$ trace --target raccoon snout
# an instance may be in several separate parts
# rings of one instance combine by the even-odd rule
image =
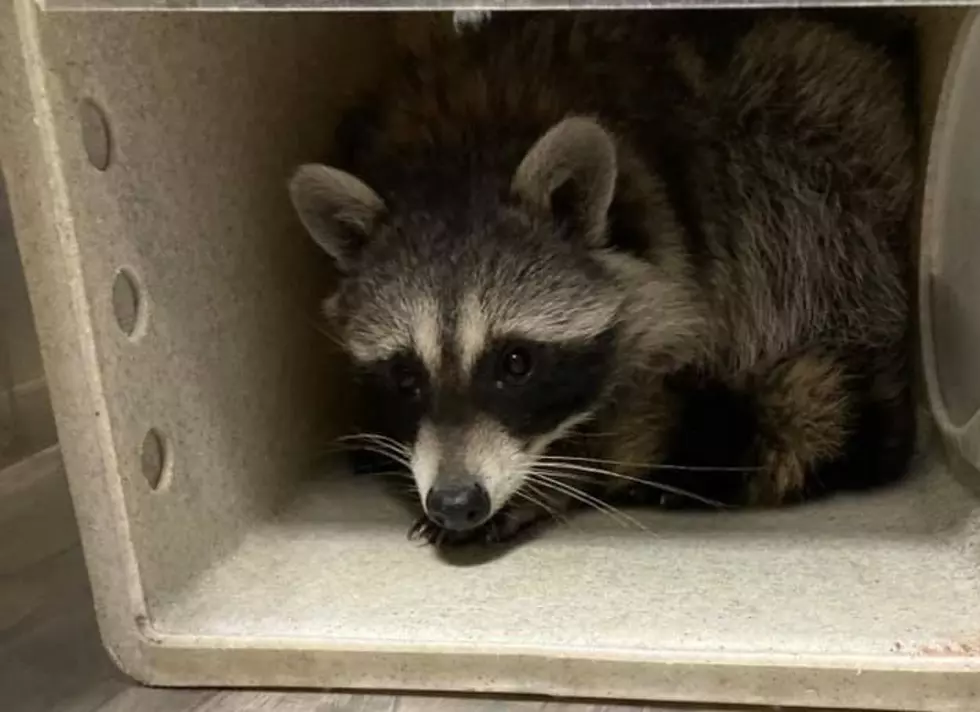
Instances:
[[[426,496],[425,507],[428,516],[437,526],[454,531],[463,531],[481,525],[491,514],[491,503],[489,494],[483,485],[477,481],[434,486]]]

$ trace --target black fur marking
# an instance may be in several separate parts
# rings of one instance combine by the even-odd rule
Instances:
[[[647,209],[641,197],[628,197],[629,191],[624,189],[623,182],[629,179],[620,174],[616,195],[610,207],[608,215],[608,226],[609,246],[614,249],[631,255],[638,258],[656,261],[656,236],[648,235],[644,223]],[[654,243],[650,244],[653,237]]]
[[[356,156],[365,149],[370,139],[371,134],[376,131],[379,118],[379,104],[374,96],[348,109],[341,115],[334,133],[334,141],[333,160],[339,166],[346,166],[351,164]]]
[[[384,406],[371,408],[367,430],[388,435],[407,445],[415,441],[422,416],[429,409],[432,396],[430,383],[424,366],[415,354],[404,352],[382,361],[367,365],[362,365],[358,374],[367,402]],[[394,374],[401,369],[409,369],[418,380],[419,388],[417,395],[401,392]]]
[[[697,186],[692,185],[686,162],[691,152],[690,148],[684,140],[679,137],[660,143],[657,151],[653,154],[655,167],[663,183],[665,193],[679,225],[682,229],[685,242],[693,263],[702,273],[711,259],[710,243],[704,229],[704,221],[699,201],[697,197]]]
[[[703,60],[709,72],[715,74],[723,72],[729,63],[738,42],[759,21],[760,13],[737,11],[694,10],[683,14],[682,24],[685,36],[693,38],[694,46]]]
[[[877,359],[889,364],[880,354],[852,354],[849,359],[848,393],[852,403],[853,413],[845,446],[838,456],[814,466],[809,472],[802,492],[797,493],[797,500],[812,500],[840,491],[868,490],[892,483],[905,475],[914,452],[915,434],[915,416],[910,391],[906,388],[888,400],[874,385],[882,364],[872,365]],[[669,442],[666,464],[703,467],[757,467],[758,442],[765,440],[757,404],[752,391],[741,392],[690,369],[670,377],[668,386],[679,407]],[[653,471],[648,478],[730,505],[744,504],[748,483],[754,471]],[[670,507],[702,508],[703,504],[690,500],[671,498]]]
[[[604,387],[609,362],[614,356],[615,335],[611,329],[591,340],[559,344],[525,341],[521,343],[534,361],[534,373],[525,383],[511,387],[501,383],[497,370],[499,350],[515,342],[503,341],[494,344],[477,362],[470,388],[473,405],[499,422],[515,437],[529,438],[551,432],[570,416],[584,411],[596,401]]]
[[[850,434],[840,457],[818,466],[808,480],[805,494],[810,498],[821,496],[839,490],[859,491],[876,488],[896,481],[906,473],[915,450],[916,432],[915,413],[910,389],[904,388],[891,399],[884,399],[875,389],[875,369],[870,363],[871,355],[856,356],[849,390],[854,404],[854,414],[849,428]]]
[[[754,451],[759,432],[759,419],[756,405],[751,395],[737,391],[691,368],[669,377],[666,386],[679,404],[677,414],[668,442],[666,464],[721,469],[701,471],[655,471],[649,474],[649,479],[686,490],[706,498],[730,505],[743,504],[750,472],[727,470],[723,468],[755,466]],[[683,498],[675,504],[699,508],[705,505],[693,500]]]

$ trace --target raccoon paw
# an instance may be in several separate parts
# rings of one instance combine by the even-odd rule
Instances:
[[[427,516],[422,515],[411,526],[407,534],[408,539],[423,545],[438,545],[440,538],[446,531],[442,529],[429,520]]]
[[[525,532],[545,518],[545,512],[536,507],[530,506],[512,506],[503,510],[483,526],[483,542],[487,544],[500,544],[509,542]]]
[[[802,497],[806,482],[806,468],[799,458],[792,455],[771,450],[764,456],[762,468],[753,478],[748,489],[748,501],[755,506],[770,507],[778,506],[796,501]]]
[[[503,509],[481,526],[471,530],[460,532],[452,531],[440,528],[423,515],[412,526],[408,534],[410,540],[439,547],[455,547],[467,545],[490,545],[507,543],[544,518],[546,513],[536,507],[518,506]]]

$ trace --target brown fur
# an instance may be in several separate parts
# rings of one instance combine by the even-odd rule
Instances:
[[[819,463],[833,459],[845,443],[852,405],[849,401],[845,373],[832,357],[810,354],[791,359],[761,373],[757,378],[762,424],[759,447],[762,454],[763,471],[751,484],[749,500],[761,504],[778,504],[789,496],[798,496],[804,488],[807,476]]]
[[[370,259],[387,265],[380,273],[365,268],[341,289],[336,305],[354,353],[364,356],[394,322],[384,320],[386,304],[410,305],[420,291],[444,312],[439,328],[454,324],[460,312],[455,286],[469,271],[491,299],[552,315],[576,311],[583,301],[570,275],[560,288],[546,289],[548,269],[559,269],[545,249],[534,253],[533,272],[517,267],[521,257],[500,259],[495,236],[518,225],[530,235],[545,235],[564,154],[575,162],[577,248],[587,249],[617,288],[596,284],[594,309],[577,317],[601,332],[608,308],[616,310],[616,363],[589,412],[590,425],[551,446],[606,461],[613,474],[636,476],[636,463],[650,463],[649,479],[666,481],[655,464],[709,456],[689,444],[700,435],[708,452],[743,406],[755,432],[724,454],[747,468],[733,488],[719,495],[708,481],[674,473],[673,481],[725,503],[775,505],[819,492],[893,479],[905,468],[913,424],[908,378],[908,220],[913,191],[913,130],[906,83],[910,48],[885,14],[789,12],[503,13],[463,36],[438,31],[411,43],[409,54],[367,109],[346,122],[336,162],[378,193],[379,213],[353,227],[306,213],[308,222],[338,230],[322,242],[343,263],[348,245],[371,239]],[[614,143],[615,192],[606,211],[605,193],[603,134]],[[614,476],[591,490],[610,497],[633,488]],[[541,149],[557,124],[562,155]],[[370,221],[378,235],[340,236]],[[562,121],[571,116],[593,117],[595,129]],[[541,509],[512,501],[509,513]],[[679,432],[686,421],[709,430]],[[350,202],[338,197],[333,203],[350,213]]]

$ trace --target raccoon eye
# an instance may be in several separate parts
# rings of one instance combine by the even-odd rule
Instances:
[[[526,381],[530,376],[533,370],[533,360],[529,350],[521,346],[511,346],[503,349],[501,353],[498,368],[498,381],[504,384],[518,385]]]
[[[421,394],[422,380],[417,371],[410,364],[400,360],[395,360],[390,367],[390,375],[391,381],[399,393],[404,396],[412,398],[418,398]]]

